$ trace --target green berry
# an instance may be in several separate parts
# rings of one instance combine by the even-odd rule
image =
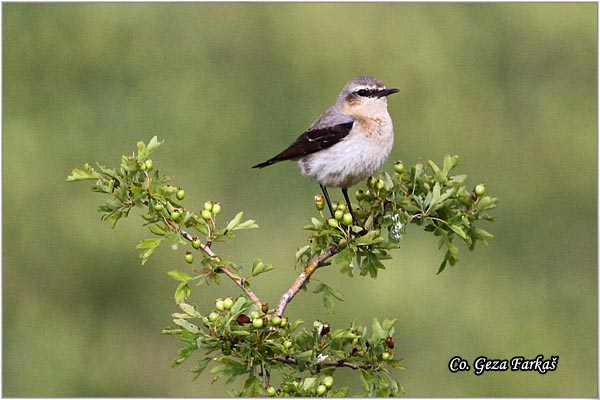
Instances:
[[[326,387],[327,388],[331,388],[333,385],[334,380],[332,376],[327,376],[323,379],[323,383]]]
[[[336,219],[332,218],[330,218],[329,220],[328,218],[328,223],[330,227],[335,228],[339,227],[338,226],[338,221]]]
[[[139,166],[139,168],[141,171],[145,171],[147,168],[147,167],[145,162],[141,162]]]
[[[219,314],[216,312],[211,312],[208,318],[210,322],[214,322],[218,320],[219,318]]]
[[[221,207],[220,203],[215,203],[212,208],[212,210],[213,214],[218,215],[221,211]]]
[[[341,220],[342,220],[344,213],[344,211],[337,209],[334,214],[336,220],[340,221]]]
[[[336,208],[336,209],[341,211],[345,211],[347,207],[345,203],[339,203]]]
[[[318,386],[316,392],[318,396],[322,396],[327,391],[327,387],[326,386],[321,384],[321,385]]]
[[[208,209],[203,209],[201,213],[201,217],[205,220],[207,220],[207,221],[212,219],[212,216],[211,211],[207,210]]]
[[[386,351],[382,353],[382,359],[383,361],[387,361],[391,359],[392,358],[392,354],[391,353]]]
[[[222,299],[218,299],[215,304],[215,308],[220,311],[224,311],[225,309],[224,301]]]
[[[232,307],[234,303],[233,299],[232,298],[228,296],[223,301],[223,305],[225,310],[230,310]]]
[[[283,344],[284,348],[284,349],[288,350],[293,346],[293,342],[290,340],[285,340]]]
[[[260,318],[261,315],[259,311],[255,310],[250,313],[250,317],[253,319],[257,319]]]
[[[211,201],[206,201],[204,204],[204,210],[206,210],[210,212],[211,211],[212,211],[213,206],[213,202]]]
[[[185,197],[185,191],[183,189],[179,189],[176,193],[176,196],[178,200],[183,200]]]
[[[475,187],[475,192],[479,197],[484,195],[486,190],[485,186],[484,184],[480,184]]]
[[[383,189],[385,186],[385,181],[384,183],[383,179],[378,179],[376,183],[376,188],[379,190]]]
[[[194,257],[192,253],[188,251],[185,254],[185,261],[188,263],[192,263],[194,259]]]
[[[196,249],[199,249],[201,246],[201,240],[197,237],[195,237],[192,242],[192,247]]]
[[[324,209],[325,204],[325,200],[323,195],[322,195],[319,194],[314,196],[315,205],[317,209],[318,210],[320,211]]]
[[[257,319],[253,319],[252,323],[255,328],[259,329],[263,327],[264,323],[263,319],[261,318],[255,318]]]
[[[283,317],[280,324],[280,327],[285,328],[288,324],[288,319],[287,317]]]
[[[402,174],[405,170],[405,168],[402,161],[398,160],[396,162],[394,167],[396,172],[400,174]]]
[[[180,210],[178,209],[174,209],[171,213],[171,217],[173,221],[178,221],[181,217],[182,214]]]
[[[282,321],[282,318],[277,316],[274,316],[271,320],[272,325],[276,326],[280,326]]]
[[[273,386],[269,386],[266,388],[266,392],[267,396],[271,397],[275,396],[276,392],[276,390]]]
[[[153,161],[151,159],[147,159],[144,164],[145,164],[146,170],[148,170],[148,171],[152,170],[153,166]]]
[[[364,196],[364,191],[361,189],[360,189],[356,192],[355,197],[357,201],[359,201],[363,200]]]
[[[344,224],[348,225],[348,226],[352,225],[353,221],[352,215],[349,213],[345,213],[343,216],[342,220]]]
[[[164,207],[162,203],[158,202],[154,204],[154,209],[157,211],[162,211]]]

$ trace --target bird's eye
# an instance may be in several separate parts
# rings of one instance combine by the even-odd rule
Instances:
[[[357,94],[360,96],[367,96],[368,92],[366,89],[361,89],[357,91]]]

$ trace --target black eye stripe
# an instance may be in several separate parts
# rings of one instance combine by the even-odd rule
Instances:
[[[362,97],[374,97],[378,94],[380,90],[376,89],[360,89],[355,92],[355,93]]]

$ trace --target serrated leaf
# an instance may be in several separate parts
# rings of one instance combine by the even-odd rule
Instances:
[[[154,136],[149,142],[146,148],[146,155],[150,155],[153,152],[165,142],[163,141],[158,142],[157,136]]]
[[[380,324],[377,318],[374,318],[372,323],[373,335],[372,335],[374,339],[384,339],[388,336],[384,330]]]
[[[94,180],[98,179],[102,176],[93,169],[90,165],[86,163],[83,167],[83,170],[76,168],[73,169],[71,173],[66,179],[67,182],[87,180]]]
[[[226,229],[230,231],[232,230],[239,225],[241,220],[243,216],[243,212],[239,212],[228,224]]]
[[[179,302],[179,307],[188,315],[194,317],[201,318],[202,316],[197,310],[195,307],[189,304],[182,302],[180,304]]]
[[[252,229],[254,229],[258,228],[258,226],[255,222],[255,221],[250,219],[241,223],[236,227],[232,228],[232,230]]]
[[[262,273],[272,270],[273,268],[271,264],[264,264],[260,258],[256,258],[253,263],[251,274],[252,276],[256,276]]]
[[[161,243],[163,239],[157,238],[152,238],[148,239],[145,239],[139,242],[136,246],[137,249],[144,249],[146,250],[139,255],[142,261],[142,265],[144,265],[148,259],[153,253],[155,250]]]
[[[196,325],[191,323],[185,319],[175,319],[174,321],[173,319],[173,323],[183,328],[187,331],[196,334],[200,332],[200,330]]]
[[[177,287],[175,291],[174,298],[176,303],[180,303],[184,301],[189,297],[191,293],[191,289],[186,282],[181,282]]]

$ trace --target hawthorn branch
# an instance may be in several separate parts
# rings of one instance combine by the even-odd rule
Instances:
[[[342,359],[337,361],[323,362],[314,365],[321,368],[334,367],[344,367],[349,368],[353,370],[360,370],[358,369],[371,370],[375,367],[371,364],[354,364]],[[275,357],[274,360],[281,363],[291,365],[298,365],[297,360],[291,357]]]
[[[312,259],[304,269],[304,270],[296,279],[290,288],[283,294],[275,311],[275,315],[281,317],[283,314],[288,304],[304,285],[305,283],[314,272],[318,268],[328,259],[339,252],[340,250],[337,245],[333,244],[324,250],[322,254]]]

